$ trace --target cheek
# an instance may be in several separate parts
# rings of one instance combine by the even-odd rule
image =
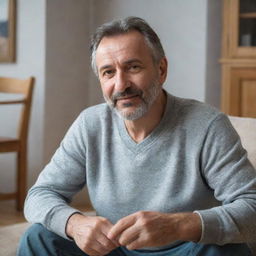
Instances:
[[[108,83],[104,82],[106,83],[101,83],[101,89],[103,94],[109,98],[111,97],[113,92],[113,87],[114,89],[113,85],[110,84],[112,83]]]
[[[147,70],[147,72],[142,72],[135,77],[134,77],[133,81],[135,85],[141,89],[147,89],[150,85],[151,87],[152,82],[159,81],[159,77],[158,74],[154,68]]]
[[[154,80],[152,77],[152,76],[149,75],[145,77],[141,77],[140,79],[137,79],[137,81],[134,81],[134,84],[139,88],[142,90],[148,89],[148,86],[149,88]]]

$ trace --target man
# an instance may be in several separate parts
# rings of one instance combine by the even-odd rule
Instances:
[[[23,236],[19,250],[19,255],[192,255],[233,255],[251,255],[245,243],[253,238],[256,227],[256,180],[255,171],[248,160],[238,136],[225,115],[213,108],[197,101],[181,99],[168,94],[162,87],[167,75],[167,61],[159,38],[144,20],[134,17],[124,19],[105,24],[98,28],[92,40],[92,66],[99,79],[106,103],[89,108],[81,113],[70,129],[50,162],[41,173],[36,183],[29,191],[25,206],[25,214],[28,220],[35,223]],[[67,205],[72,198],[85,184],[87,186],[92,204],[98,216],[87,216]]]

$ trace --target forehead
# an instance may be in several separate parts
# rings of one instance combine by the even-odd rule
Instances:
[[[127,33],[113,36],[103,37],[97,49],[96,54],[96,64],[98,68],[103,65],[110,64],[110,62],[119,62],[121,63],[126,61],[129,59],[137,59],[141,61],[145,61],[152,60],[152,55],[151,50],[147,44],[142,34],[136,31],[132,31]]]

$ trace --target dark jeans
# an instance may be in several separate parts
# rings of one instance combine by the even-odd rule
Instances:
[[[65,239],[59,236],[54,233],[49,231],[40,224],[34,224],[25,232],[21,239],[18,251],[16,256],[85,256],[87,255],[78,248],[74,242]],[[228,244],[223,246],[213,245],[207,245],[199,244],[191,242],[186,242],[176,247],[159,251],[149,252],[151,251],[139,250],[129,251],[124,247],[120,247],[112,251],[108,256],[249,256],[251,255],[248,247],[244,244]]]

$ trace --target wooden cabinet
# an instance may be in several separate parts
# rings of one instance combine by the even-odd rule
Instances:
[[[221,98],[222,106],[221,105],[222,111],[230,115],[249,117],[256,117],[256,0],[223,0],[223,22],[222,55],[221,61],[222,67],[222,94]]]

